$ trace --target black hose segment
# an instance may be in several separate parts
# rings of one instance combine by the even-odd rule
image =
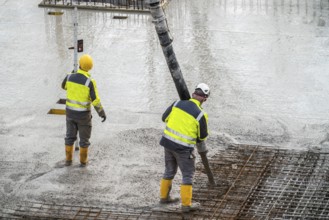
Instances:
[[[184,79],[179,65],[177,61],[175,53],[172,46],[173,39],[172,38],[169,31],[166,18],[160,4],[160,0],[150,0],[149,3],[150,7],[150,11],[153,18],[153,23],[155,24],[155,28],[166,60],[167,64],[173,79],[179,96],[181,100],[187,100],[191,98],[190,94],[188,90]]]
[[[214,180],[213,174],[210,168],[207,156],[206,157],[206,152],[199,152],[199,154],[201,157],[203,165],[204,165],[205,171],[208,177],[209,183],[210,186],[212,187],[216,186],[216,182]]]

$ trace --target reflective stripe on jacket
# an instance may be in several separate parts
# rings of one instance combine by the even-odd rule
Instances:
[[[68,74],[64,80],[62,84],[63,89],[67,90],[66,108],[75,111],[83,112],[86,111],[90,111],[91,103],[95,108],[98,113],[103,109],[101,104],[95,80],[91,78],[89,73],[80,69],[76,73]]]
[[[164,131],[163,137],[171,142],[176,143],[171,146],[177,145],[180,147],[184,147],[193,148],[197,142],[203,141],[207,138],[208,134],[208,130],[207,126],[208,122],[208,116],[202,109],[198,100],[194,99],[189,99],[191,100],[177,101],[167,109],[163,116],[163,121],[167,123],[167,125]],[[162,142],[163,143],[168,143],[168,141]]]

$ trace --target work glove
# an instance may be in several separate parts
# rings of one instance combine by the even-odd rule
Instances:
[[[104,110],[101,110],[101,112],[99,112],[99,116],[103,119],[101,122],[105,122],[106,118],[107,118],[105,113]]]
[[[196,145],[198,153],[207,153],[208,151],[208,150],[204,141],[197,143]]]

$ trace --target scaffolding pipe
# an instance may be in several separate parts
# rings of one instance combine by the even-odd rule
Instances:
[[[191,98],[190,94],[188,90],[175,54],[172,44],[173,40],[168,27],[166,18],[163,10],[160,3],[160,0],[149,0],[148,2],[151,14],[160,43],[168,66],[179,96],[181,100],[188,100]],[[214,180],[213,175],[209,166],[208,159],[205,152],[199,152],[210,184],[212,186],[216,185]]]

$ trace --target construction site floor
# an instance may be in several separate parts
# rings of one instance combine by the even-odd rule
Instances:
[[[98,207],[70,206],[70,204],[57,204],[34,202],[23,202],[15,208],[5,208],[0,216],[6,218],[43,219],[160,219],[287,219],[327,219],[329,215],[329,181],[328,177],[329,167],[329,153],[311,151],[299,152],[260,146],[239,145],[231,146],[213,156],[209,161],[216,182],[216,186],[210,186],[202,164],[198,163],[193,194],[193,200],[201,204],[202,210],[189,213],[182,213],[178,205],[157,205],[140,209],[123,208],[109,209]]]
[[[329,0],[170,0],[164,7],[168,26],[173,39],[172,46],[190,94],[198,83],[203,82],[209,85],[212,94],[202,106],[209,117],[208,157],[218,186],[207,186],[207,177],[197,155],[197,171],[194,181],[194,201],[201,203],[203,210],[183,217],[178,204],[164,208],[158,205],[159,186],[164,170],[164,149],[159,144],[165,125],[161,119],[165,110],[179,98],[160,44],[151,15],[146,10],[142,13],[105,10],[89,10],[96,2],[77,10],[77,26],[73,24],[76,17],[72,8],[37,7],[42,0],[17,1],[0,0],[0,55],[1,59],[0,104],[0,219],[7,219],[174,219],[326,219],[328,215],[328,176],[329,122],[329,71]],[[83,52],[92,56],[94,65],[90,73],[97,85],[101,102],[108,118],[103,124],[93,108],[91,143],[89,149],[89,165],[83,169],[79,165],[79,152],[75,150],[72,167],[64,167],[66,122],[64,114],[66,93],[61,87],[62,81],[74,68],[74,37],[74,27],[77,27],[77,40],[83,40]],[[173,179],[172,196],[180,197],[181,172]],[[68,2],[55,0],[55,4]]]

